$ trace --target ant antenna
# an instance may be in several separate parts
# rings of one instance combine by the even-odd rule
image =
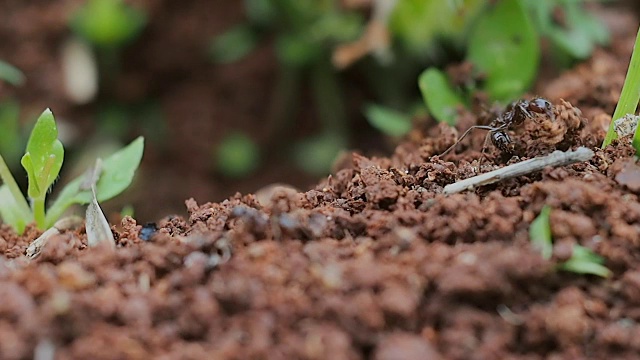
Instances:
[[[495,127],[480,125],[475,125],[468,128],[457,141],[443,152],[437,156],[441,157],[445,155],[453,149],[469,134],[471,130],[476,129],[491,131],[499,130],[501,128],[499,127]]]

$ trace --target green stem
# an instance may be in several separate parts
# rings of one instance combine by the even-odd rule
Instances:
[[[4,159],[0,155],[0,177],[4,183],[9,189],[22,215],[21,217],[25,219],[25,223],[30,223],[33,219],[31,210],[23,194],[14,178],[11,173]]]
[[[45,210],[45,198],[43,197],[38,199],[33,199],[32,205],[34,217],[38,228],[42,230],[46,229],[45,228],[46,223]]]
[[[639,29],[634,46],[629,66],[618,103],[614,112],[611,123],[601,148],[608,146],[611,142],[617,138],[617,135],[614,128],[614,121],[623,117],[627,114],[635,114],[640,98],[640,53],[640,29]]]

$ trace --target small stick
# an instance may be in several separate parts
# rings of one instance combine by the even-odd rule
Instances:
[[[590,160],[594,155],[593,151],[585,147],[581,147],[573,151],[562,152],[557,150],[546,156],[531,159],[514,164],[486,173],[462,180],[444,187],[443,194],[452,194],[476,188],[476,187],[491,184],[503,180],[539,171],[548,166],[557,167]]]

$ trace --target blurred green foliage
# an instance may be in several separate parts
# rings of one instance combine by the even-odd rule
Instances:
[[[120,47],[130,42],[138,36],[146,24],[146,15],[142,12],[124,3],[124,0],[87,0],[84,4],[73,16],[70,22],[70,25],[74,32],[89,42],[99,47]]]
[[[442,51],[441,40],[447,41],[455,48],[462,49],[465,36],[467,36],[471,25],[485,4],[486,0],[399,0],[396,5],[390,19],[389,28],[398,41],[400,46],[413,56],[435,60],[446,55]]]
[[[0,153],[4,156],[5,160],[10,168],[14,169],[19,162],[23,148],[26,142],[22,132],[19,119],[20,111],[20,107],[16,100],[8,99],[0,102]]]
[[[450,110],[459,106],[469,106],[472,94],[478,90],[486,91],[490,100],[506,103],[514,100],[526,92],[536,76],[541,52],[540,39],[545,38],[549,40],[558,63],[567,66],[578,60],[588,57],[597,45],[605,45],[608,41],[608,31],[596,18],[585,10],[583,2],[578,0],[517,0],[487,3],[471,26],[466,42],[466,59],[473,67],[472,82],[463,87],[454,85],[444,79],[445,74],[432,67],[420,77],[419,83],[425,102],[433,116],[439,121],[451,123],[456,121]],[[430,99],[440,97],[442,93],[447,94],[445,104]],[[453,103],[457,99],[461,100],[457,103]]]
[[[9,97],[7,98],[0,98],[0,154],[4,154],[5,160],[10,169],[14,170],[18,165],[26,140],[23,127],[20,122],[20,106],[16,99]],[[25,75],[16,67],[6,62],[0,60],[0,81],[4,81],[14,86],[21,86],[26,80]]]
[[[473,64],[475,70],[484,75],[483,89],[487,91],[492,99],[505,102],[521,95],[530,85],[535,77],[540,55],[540,50],[537,36],[531,20],[520,0],[500,1],[495,5],[487,8],[474,26],[468,40],[467,55],[467,60]]]
[[[293,160],[302,168],[312,173],[321,174],[328,170],[334,157],[345,144],[342,139],[346,139],[348,130],[346,111],[338,72],[331,65],[331,57],[334,47],[341,43],[354,40],[360,35],[365,23],[365,17],[359,13],[344,11],[337,0],[244,0],[248,22],[236,26],[214,39],[209,46],[209,54],[216,63],[224,64],[240,60],[249,54],[262,39],[273,37],[276,56],[281,66],[280,76],[275,87],[279,90],[274,96],[280,99],[286,104],[280,113],[274,115],[273,122],[291,127],[294,111],[290,106],[299,101],[301,85],[308,82],[320,125],[318,132],[325,134],[294,145],[294,153]],[[232,161],[220,160],[221,153],[236,156],[229,152],[218,153],[218,164],[228,163]],[[224,174],[237,177],[240,172],[222,170]]]
[[[605,259],[586,247],[574,244],[571,257],[567,260],[558,264],[556,268],[560,270],[580,274],[585,274],[594,275],[602,277],[609,277],[612,273],[608,268],[604,266]],[[553,255],[553,242],[550,216],[552,208],[545,204],[539,214],[532,222],[529,229],[530,242],[535,249],[540,252],[541,256],[546,260],[550,260]]]
[[[446,75],[434,66],[425,70],[418,78],[418,85],[422,94],[425,103],[433,116],[439,121],[454,125],[457,118],[457,110],[459,106],[463,106],[468,99],[463,99],[461,95],[456,92],[449,83]]]
[[[390,136],[399,137],[404,135],[410,131],[412,127],[412,123],[411,116],[407,115],[404,113],[381,105],[373,104],[368,104],[365,108],[365,115],[373,127]]]
[[[259,166],[260,153],[257,146],[250,137],[243,133],[239,132],[235,132],[225,137],[218,146],[215,153],[216,163],[217,169],[227,176],[235,178],[246,176],[254,171]]]
[[[391,62],[382,62],[371,56],[358,62],[353,71],[366,81],[372,94],[381,105],[365,106],[364,113],[372,126],[389,136],[401,136],[410,130],[410,108],[416,101],[415,77],[424,102],[434,119],[455,124],[459,106],[470,106],[473,93],[484,91],[491,101],[506,103],[519,97],[528,90],[536,76],[541,54],[541,39],[546,39],[557,62],[566,66],[589,56],[596,46],[606,44],[609,39],[607,28],[587,11],[582,0],[400,0],[395,2],[371,1],[372,9],[358,10],[345,8],[339,0],[244,0],[247,22],[236,26],[213,40],[210,46],[211,58],[218,63],[227,63],[239,60],[248,55],[264,39],[273,39],[277,58],[283,70],[280,74],[289,74],[287,86],[276,86],[280,97],[295,105],[304,81],[312,93],[321,135],[308,141],[308,147],[297,145],[295,158],[301,167],[313,168],[319,173],[326,171],[331,163],[329,153],[338,154],[338,142],[346,142],[349,136],[343,95],[341,74],[329,66],[332,54],[338,45],[352,42],[367,35],[367,14],[377,21],[382,21],[391,38]],[[462,84],[454,84],[442,69],[445,65],[462,61],[472,64],[469,79]],[[379,16],[384,4],[394,4],[387,16]],[[289,117],[296,111],[282,111]],[[309,166],[311,161],[318,166]],[[312,161],[305,156],[315,157]]]
[[[15,86],[18,86],[23,84],[25,80],[25,76],[19,69],[12,65],[4,61],[0,60],[0,80],[5,81]]]

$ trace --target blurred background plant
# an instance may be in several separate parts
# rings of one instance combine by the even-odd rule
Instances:
[[[147,140],[147,150],[140,174],[153,186],[134,187],[131,200],[113,206],[142,203],[151,196],[162,200],[145,209],[136,207],[136,215],[153,217],[182,209],[183,200],[191,196],[201,200],[220,200],[237,191],[250,192],[272,182],[285,182],[301,187],[328,173],[338,154],[347,149],[359,148],[370,154],[386,153],[414,128],[425,129],[442,120],[453,125],[461,108],[482,105],[504,104],[523,95],[536,79],[541,65],[569,66],[588,57],[595,48],[608,42],[607,30],[588,8],[604,6],[596,1],[564,0],[247,0],[231,2],[148,0],[69,0],[43,3],[25,0],[0,2],[0,59],[0,100],[0,150],[8,161],[15,161],[24,148],[28,124],[45,106],[57,111],[60,134],[68,148],[70,168],[82,169],[100,153],[112,151],[141,133]]]
[[[66,41],[62,49],[62,60],[67,94],[72,101],[80,105],[94,101],[100,92],[99,107],[95,120],[98,124],[101,141],[108,141],[112,139],[124,140],[134,123],[146,129],[155,129],[149,137],[158,141],[163,139],[164,131],[162,124],[162,117],[154,100],[146,99],[137,103],[129,103],[116,100],[117,94],[116,82],[121,75],[123,54],[127,47],[137,42],[147,23],[147,13],[126,3],[122,0],[87,0],[74,10],[68,20],[68,25],[73,34]]]
[[[19,161],[22,154],[23,148],[26,143],[26,135],[20,125],[20,106],[16,99],[12,97],[0,97],[0,154],[5,157],[5,161],[11,170],[15,170],[19,165]],[[4,81],[7,85],[14,86],[20,86],[24,84],[25,80],[24,74],[16,67],[6,62],[0,60],[0,83]]]
[[[370,96],[377,104],[360,105],[370,125],[387,135],[397,139],[412,130],[412,120],[428,112],[438,121],[454,124],[460,107],[471,107],[474,101],[487,105],[491,102],[507,103],[521,97],[531,86],[539,68],[543,39],[558,65],[568,66],[589,56],[595,47],[608,43],[608,31],[600,21],[586,10],[584,1],[568,0],[524,0],[502,1],[474,0],[349,0],[342,1],[244,0],[247,22],[235,26],[213,40],[210,46],[210,56],[219,64],[235,62],[250,54],[260,41],[273,40],[280,67],[280,78],[274,89],[273,101],[284,103],[269,121],[278,124],[273,135],[279,139],[290,128],[304,89],[312,92],[313,106],[318,123],[317,135],[310,136],[292,148],[297,164],[306,171],[316,174],[326,173],[338,152],[349,144],[350,129],[344,95],[344,82],[352,79],[354,74],[369,87]],[[423,99],[422,103],[416,90],[416,77]],[[246,141],[246,146],[258,150],[257,146]]]
[[[331,65],[331,51],[338,44],[356,39],[361,32],[365,22],[364,16],[357,12],[346,10],[335,0],[246,0],[244,4],[248,22],[237,25],[211,42],[209,51],[213,61],[222,64],[233,62],[249,55],[262,39],[273,37],[275,51],[280,67],[273,98],[277,110],[270,117],[267,127],[273,142],[283,136],[292,125],[301,100],[303,84],[307,84],[313,100],[318,127],[313,135],[293,146],[293,160],[306,171],[317,174],[326,172],[338,151],[347,146],[349,126],[342,84],[337,69]],[[249,142],[245,142],[246,149],[257,147]]]

